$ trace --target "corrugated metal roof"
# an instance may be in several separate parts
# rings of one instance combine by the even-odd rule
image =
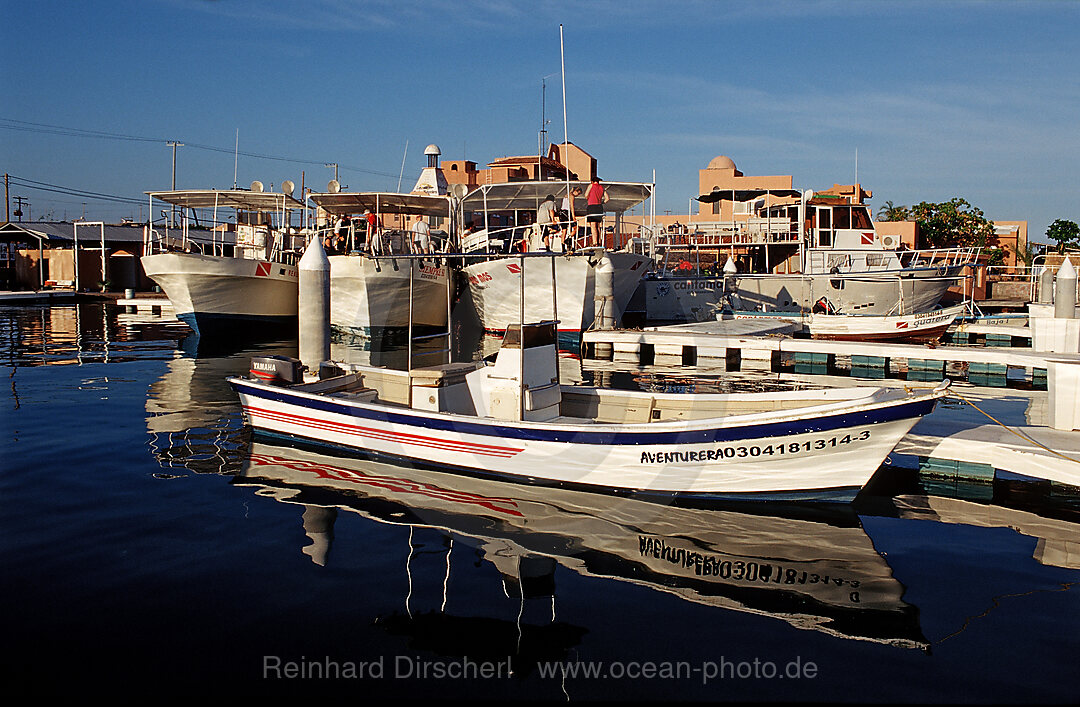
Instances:
[[[0,233],[16,233],[21,231],[44,237],[47,242],[65,243],[74,241],[74,224],[69,222],[11,222],[0,226]],[[143,228],[142,224],[126,225],[106,225],[104,227],[106,242],[116,242],[143,243]],[[84,238],[88,241],[101,238],[101,225],[79,224],[78,234],[81,242]]]

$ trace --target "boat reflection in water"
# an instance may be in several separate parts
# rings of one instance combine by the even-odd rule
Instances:
[[[275,446],[258,435],[235,483],[257,486],[259,495],[304,506],[304,527],[312,543],[303,550],[318,564],[329,563],[337,510],[351,511],[381,523],[410,526],[410,533],[440,531],[449,541],[471,545],[501,572],[506,595],[522,599],[551,596],[552,622],[555,614],[555,579],[559,565],[584,576],[620,580],[678,596],[686,601],[780,619],[798,628],[819,631],[835,636],[914,648],[926,648],[915,607],[903,602],[904,588],[875,549],[851,507],[748,504],[694,508],[660,504],[634,498],[459,477],[368,460],[347,459],[295,447]],[[459,619],[428,616],[423,620],[448,626]],[[415,622],[406,597],[406,621]],[[447,549],[446,570],[449,582],[450,555]]]

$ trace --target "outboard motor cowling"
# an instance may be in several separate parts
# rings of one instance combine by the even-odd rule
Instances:
[[[277,355],[271,356],[256,357],[252,359],[249,373],[254,380],[275,385],[288,385],[303,382],[303,369],[300,359]]]

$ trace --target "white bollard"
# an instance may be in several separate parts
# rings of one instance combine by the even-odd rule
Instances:
[[[1076,305],[1077,273],[1070,260],[1067,256],[1058,270],[1055,283],[1054,314],[1055,318],[1064,319],[1076,319]]]
[[[314,237],[308,245],[299,263],[299,295],[298,308],[299,354],[301,361],[307,368],[309,372],[317,373],[322,362],[330,358],[330,263],[319,238]]]

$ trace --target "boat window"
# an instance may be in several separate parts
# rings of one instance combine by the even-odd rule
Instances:
[[[851,229],[851,211],[850,207],[836,207],[834,210],[834,227],[837,229]]]
[[[539,323],[526,323],[524,327],[525,333],[525,348],[532,348],[547,345],[554,344],[556,339],[555,328],[556,322],[541,322]],[[502,348],[518,348],[520,339],[520,325],[511,323],[506,330],[502,343]]]
[[[859,229],[868,229],[872,228],[872,223],[868,212],[865,207],[860,206],[852,208],[852,228]]]
[[[818,221],[817,228],[824,229],[832,229],[831,209],[827,208],[817,208]]]

